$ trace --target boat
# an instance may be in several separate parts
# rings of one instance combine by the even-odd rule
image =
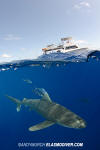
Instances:
[[[75,42],[72,41],[72,37],[64,37],[66,38],[61,38],[61,44],[57,45],[53,44],[49,45],[48,44],[46,48],[42,48],[43,53],[46,54],[57,52],[57,53],[61,52],[62,53],[66,53],[72,51],[79,50],[83,49],[81,50],[85,49],[84,50],[88,48],[79,48],[79,46],[73,43]]]

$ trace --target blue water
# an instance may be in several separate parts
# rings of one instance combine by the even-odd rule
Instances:
[[[47,67],[38,66],[34,67],[29,66],[29,64],[24,67],[20,65],[19,69],[14,70],[15,66],[8,70],[0,72],[0,150],[4,150],[31,149],[29,148],[19,148],[18,145],[19,142],[42,143],[40,142],[46,143],[46,142],[50,143],[55,142],[66,143],[71,142],[69,143],[79,142],[84,143],[84,146],[81,148],[65,148],[67,149],[71,149],[94,150],[100,150],[100,145],[99,141],[100,133],[100,62],[98,59],[90,58],[88,62],[70,63],[58,67],[55,65]],[[34,111],[29,111],[29,108],[22,107],[20,112],[16,112],[16,105],[11,101],[4,96],[7,94],[17,98],[21,100],[25,97],[26,98],[40,98],[31,91],[35,88],[44,88],[49,94],[52,100],[64,106],[77,114],[84,119],[87,123],[87,127],[83,129],[73,129],[56,125],[50,127],[39,131],[33,132],[29,132],[28,129],[29,127],[38,123],[45,120],[45,119]],[[29,84],[23,81],[23,79],[30,79],[32,82],[32,84]],[[8,68],[7,63],[5,66],[1,64],[1,68]],[[63,149],[61,148],[55,148],[58,149]],[[95,55],[99,57],[100,55]]]

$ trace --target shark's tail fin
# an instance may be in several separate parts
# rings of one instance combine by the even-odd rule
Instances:
[[[19,112],[21,108],[21,104],[17,104],[17,109],[16,107],[17,112]]]
[[[17,108],[16,109],[18,113],[20,111],[22,102],[19,100],[13,97],[6,95],[6,97],[12,101],[16,104],[17,104]]]

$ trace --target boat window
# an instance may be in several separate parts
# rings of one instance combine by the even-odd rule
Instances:
[[[71,49],[78,48],[78,46],[74,45],[73,46],[69,46],[64,49],[68,50],[66,49]]]

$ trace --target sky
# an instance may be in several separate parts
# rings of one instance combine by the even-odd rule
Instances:
[[[100,41],[100,0],[45,0],[0,0],[0,62],[3,61],[13,60],[18,59],[25,59],[23,58],[30,59],[35,58],[41,54],[43,54],[42,53],[41,49],[47,45],[53,43],[57,44],[60,42],[60,38],[70,36],[74,39],[77,44],[77,42],[82,46],[88,46],[93,47],[100,48],[99,39]]]

